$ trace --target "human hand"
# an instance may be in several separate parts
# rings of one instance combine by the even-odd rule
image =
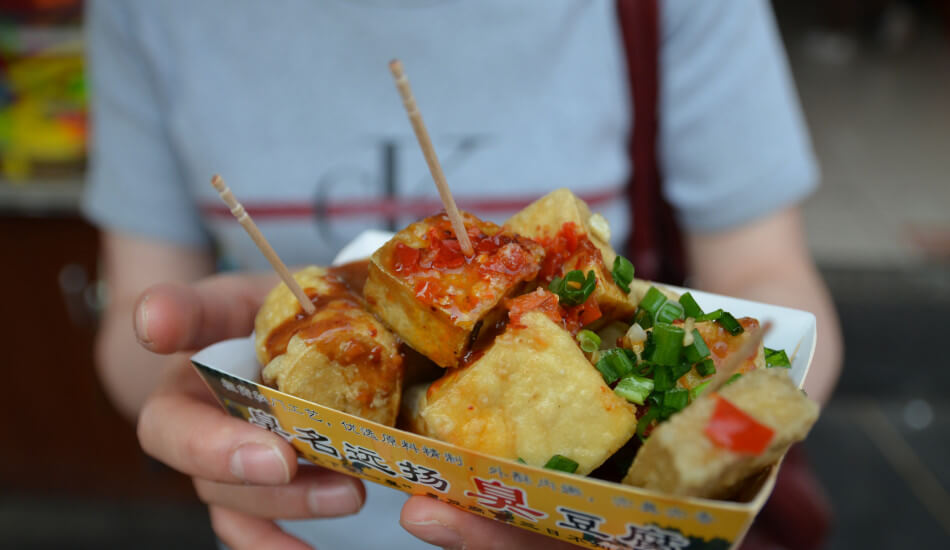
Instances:
[[[404,506],[401,514],[400,523],[408,532],[426,542],[443,548],[473,550],[491,549],[496,550],[525,550],[542,549],[546,550],[577,549],[574,545],[539,534],[470,513],[428,497],[416,496],[410,498]]]
[[[198,497],[208,504],[213,530],[230,548],[310,548],[306,544],[281,530],[272,520],[334,517],[356,513],[365,501],[365,489],[358,479],[316,467],[298,467],[294,449],[278,436],[225,414],[191,366],[185,354],[169,357],[171,363],[158,388],[149,396],[138,419],[138,437],[145,452],[173,468],[192,477]],[[155,285],[142,294],[134,310],[135,335],[147,350],[165,354],[198,349],[217,341],[249,334],[262,299],[274,282],[273,277],[215,276],[191,286],[166,284]]]

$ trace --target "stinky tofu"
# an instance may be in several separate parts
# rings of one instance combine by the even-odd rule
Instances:
[[[717,498],[727,497],[739,482],[777,461],[791,444],[803,439],[817,418],[820,407],[802,394],[783,369],[759,369],[748,373],[720,389],[718,393],[704,395],[655,429],[639,451],[623,482],[672,495]],[[733,451],[713,442],[705,432],[721,398],[761,425],[773,430],[771,438],[761,438],[761,452]]]
[[[470,259],[463,255],[447,216],[443,213],[409,225],[373,254],[370,262],[368,279],[364,288],[364,296],[370,308],[410,346],[442,367],[456,367],[482,328],[491,326],[504,317],[503,300],[519,291],[538,274],[544,250],[535,242],[464,213],[465,224],[475,252]]]
[[[430,386],[424,400],[417,405],[421,421],[415,424],[425,435],[498,457],[523,460],[528,464],[543,465],[557,453],[579,463],[577,474],[586,475],[596,468],[633,436],[637,422],[636,407],[615,394],[605,383],[602,376],[588,361],[570,333],[543,312],[529,310],[512,323],[470,364],[450,371]]]
[[[510,218],[505,224],[515,232],[538,241],[545,249],[545,258],[539,279],[545,285],[554,278],[562,276],[569,271],[578,269],[586,273],[593,270],[598,281],[592,296],[603,314],[603,322],[631,316],[637,305],[629,300],[627,294],[617,286],[612,277],[612,269],[616,254],[609,243],[610,233],[606,219],[598,214],[592,214],[587,204],[567,189],[559,189],[544,196]]]

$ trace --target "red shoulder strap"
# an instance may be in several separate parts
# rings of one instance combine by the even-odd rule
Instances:
[[[632,136],[628,148],[633,167],[633,173],[627,187],[632,224],[632,233],[628,241],[627,253],[635,267],[637,278],[681,284],[685,277],[685,260],[681,236],[670,206],[661,194],[660,177],[656,149],[658,125],[657,108],[658,104],[659,14],[657,0],[617,0],[617,9],[626,55],[634,122]]]

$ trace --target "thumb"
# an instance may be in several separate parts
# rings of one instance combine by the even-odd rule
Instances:
[[[251,332],[255,316],[267,292],[277,281],[273,274],[258,275],[220,275],[208,278],[192,285],[177,283],[162,283],[151,287],[141,294],[134,308],[133,321],[136,337],[141,345],[152,352],[166,354],[201,348],[224,339],[245,336]]]
[[[445,548],[472,550],[488,549],[497,550],[515,549],[526,550],[536,549],[555,550],[577,548],[571,544],[460,510],[452,506],[427,497],[415,496],[407,501],[402,511],[400,523],[409,533],[428,543]]]

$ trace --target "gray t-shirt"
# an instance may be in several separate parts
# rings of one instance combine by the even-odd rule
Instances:
[[[341,246],[363,229],[397,227],[438,210],[435,192],[387,67],[390,58],[402,58],[451,186],[463,208],[500,222],[528,201],[558,187],[570,187],[610,220],[616,245],[630,228],[622,187],[631,170],[625,149],[632,119],[623,53],[613,0],[481,1],[441,0],[282,1],[220,0],[105,1],[91,1],[88,15],[94,119],[91,168],[82,210],[102,228],[188,245],[215,245],[234,267],[266,269],[266,263],[208,185],[212,174],[221,173],[287,264],[327,263]],[[816,185],[817,172],[768,3],[764,0],[661,1],[660,42],[659,154],[665,192],[687,230],[708,231],[733,227],[800,200]],[[365,538],[377,535],[390,549],[413,544],[397,523],[400,497],[373,486],[366,511],[356,518],[301,524],[323,548],[376,546]]]

